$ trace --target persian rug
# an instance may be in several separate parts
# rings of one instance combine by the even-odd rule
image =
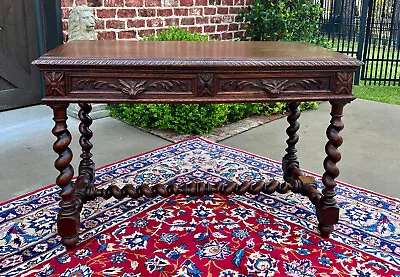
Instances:
[[[58,207],[58,188],[54,185],[0,205],[0,276],[56,276],[69,277],[112,276],[134,277],[143,276],[227,277],[272,276],[337,277],[351,276],[374,277],[400,277],[400,201],[339,182],[337,189],[337,199],[341,209],[340,221],[330,239],[320,239],[316,228],[317,222],[313,207],[309,200],[298,194],[246,195],[191,197],[179,196],[170,198],[107,200],[99,199],[88,203],[83,210],[79,246],[68,251],[61,245],[56,233],[55,223]],[[282,179],[280,163],[271,160],[200,139],[194,138],[146,153],[99,169],[96,173],[95,186],[153,183],[175,183],[182,184],[196,180],[205,182],[252,181]],[[307,172],[316,177],[320,183],[320,176]]]

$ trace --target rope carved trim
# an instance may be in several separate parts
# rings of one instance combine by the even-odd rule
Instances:
[[[62,59],[62,60],[55,58],[43,57],[35,61],[31,64],[40,65],[75,65],[98,66],[180,66],[184,67],[189,66],[227,66],[229,67],[244,66],[276,67],[309,66],[359,66],[362,64],[357,60],[338,60],[334,61],[324,60],[294,60],[290,61],[278,60],[271,61],[271,60],[266,61],[258,60],[182,60],[147,60],[139,59],[141,60],[129,59],[98,59],[94,58],[76,59]]]

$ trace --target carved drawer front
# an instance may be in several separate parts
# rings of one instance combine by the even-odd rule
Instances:
[[[163,95],[173,96],[174,95],[181,96],[193,94],[194,85],[196,76],[191,74],[177,75],[145,75],[125,76],[121,74],[115,75],[105,75],[104,77],[92,76],[70,76],[71,82],[70,94],[85,95],[85,94],[108,95],[119,98],[135,98],[136,96],[142,98],[156,98]]]
[[[122,72],[109,73],[100,71],[90,72],[45,72],[46,96],[57,97],[63,97],[67,96],[76,99],[90,99],[99,100],[103,99],[122,100],[129,102],[180,102],[196,101],[201,102],[207,101],[216,102],[254,101],[256,102],[298,99],[300,101],[310,97],[314,100],[327,100],[335,98],[345,98],[351,96],[352,78],[352,72],[342,72],[338,73],[330,72],[273,72],[269,73],[247,72],[240,73],[234,72],[204,72],[170,73],[155,73],[140,72],[136,73]]]
[[[284,77],[280,76],[259,76],[255,75],[244,78],[242,76],[234,74],[236,75],[219,75],[217,87],[218,91],[218,95],[231,96],[240,96],[244,94],[251,96],[279,97],[286,96],[306,96],[312,94],[327,94],[331,93],[330,76],[320,77],[306,77],[302,78],[291,76]]]

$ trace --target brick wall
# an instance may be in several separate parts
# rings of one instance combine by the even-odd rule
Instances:
[[[169,26],[178,25],[203,34],[208,33],[210,37],[222,40],[231,40],[243,34],[242,24],[236,21],[235,17],[238,13],[239,9],[242,9],[250,4],[251,0],[61,0],[63,18],[64,38],[66,38],[66,32],[68,28],[68,18],[70,10],[77,5],[87,5],[93,8],[97,20],[96,25],[96,29],[99,39],[138,39],[144,35],[148,35],[152,33],[156,33]]]

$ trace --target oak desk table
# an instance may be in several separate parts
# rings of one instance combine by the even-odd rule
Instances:
[[[133,198],[162,196],[167,197],[174,194],[197,195],[220,193],[225,195],[263,192],[269,194],[274,192],[285,193],[289,190],[307,196],[315,206],[321,235],[328,238],[339,218],[339,208],[335,199],[335,178],[340,174],[336,164],[342,158],[337,148],[343,143],[339,133],[344,127],[341,119],[344,106],[356,98],[352,94],[352,75],[361,64],[358,60],[317,46],[293,42],[171,42],[146,41],[75,41],[58,47],[33,62],[44,72],[45,96],[42,101],[53,109],[55,125],[52,132],[57,138],[52,149],[59,155],[54,164],[60,173],[55,182],[62,190],[57,224],[58,232],[65,246],[72,247],[77,244],[80,221],[80,211],[85,203],[98,197],[108,198],[112,197],[121,198],[128,196]],[[192,183],[182,186],[157,184],[152,186],[146,184],[138,186],[126,185],[123,189],[112,185],[106,189],[97,189],[92,183],[95,173],[91,150],[91,103],[209,103],[270,102],[285,101],[289,103],[286,153],[283,158],[284,181],[231,183],[226,184]],[[325,148],[327,156],[324,161],[323,192],[318,191],[314,179],[303,174],[299,167],[295,146],[298,139],[299,119],[300,113],[298,106],[301,101],[317,101],[330,100],[332,118],[327,130],[328,141]],[[69,147],[71,135],[67,128],[67,108],[70,103],[79,103],[81,160],[77,179],[73,183],[72,153]]]

